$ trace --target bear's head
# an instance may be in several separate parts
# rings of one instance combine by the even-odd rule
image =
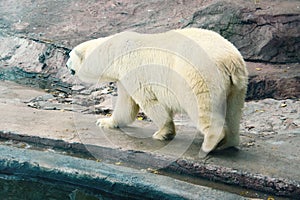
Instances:
[[[105,41],[109,41],[107,40],[111,37],[103,37],[105,38],[100,38],[87,41],[80,44],[73,49],[69,54],[69,58],[66,64],[68,69],[70,70],[72,75],[76,75],[83,81],[91,83],[97,81],[100,75],[99,71],[101,71],[101,60],[106,60],[101,58],[105,57],[107,48],[101,48],[102,45],[106,44]]]
[[[74,50],[70,52],[69,57],[69,58],[66,64],[68,69],[70,70],[72,75],[75,75],[76,73],[80,68],[80,66],[82,62],[82,55],[78,52]]]
[[[66,64],[72,75],[74,75],[79,72],[79,71],[81,68],[87,54],[88,53],[90,53],[92,49],[96,48],[95,44],[99,44],[94,41],[95,40],[91,40],[80,44],[73,49],[69,54],[69,58]]]

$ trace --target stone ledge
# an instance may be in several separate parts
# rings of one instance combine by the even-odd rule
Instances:
[[[196,177],[246,188],[280,196],[295,198],[300,195],[300,182],[283,178],[270,177],[270,176],[257,173],[254,174],[241,169],[226,167],[214,164],[207,164],[205,160],[199,161],[191,160],[182,158],[176,159],[166,156],[149,153],[145,151],[140,151],[116,149],[100,146],[88,145],[80,143],[71,143],[61,140],[57,140],[35,136],[30,136],[8,132],[0,131],[0,139],[13,140],[26,143],[43,146],[60,149],[62,151],[67,151],[78,156],[96,160],[95,159],[88,150],[92,148],[97,152],[97,160],[99,160],[110,163],[122,163],[122,165],[135,169],[144,170],[149,169],[156,173],[165,172],[172,174],[179,174],[183,177],[189,175]],[[232,153],[230,149],[227,153]],[[31,160],[37,160],[35,158]]]
[[[100,162],[67,156],[49,152],[41,152],[33,150],[19,149],[12,147],[0,146],[1,155],[0,156],[0,173],[19,176],[24,178],[28,177],[32,178],[43,179],[54,182],[60,182],[90,189],[99,192],[103,191],[111,194],[115,194],[127,199],[168,199],[172,200],[189,199],[249,199],[237,195],[228,193],[205,187],[191,184],[167,177],[144,172],[121,166],[116,166]]]

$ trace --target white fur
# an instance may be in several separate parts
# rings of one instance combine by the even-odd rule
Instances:
[[[112,116],[107,119],[98,119],[97,124],[104,127],[113,128],[125,126],[133,122],[140,107],[158,125],[159,129],[152,137],[161,140],[172,139],[175,135],[175,127],[173,121],[173,114],[183,111],[187,113],[200,131],[204,134],[204,141],[202,147],[203,152],[209,152],[217,147],[224,148],[239,145],[239,126],[248,80],[248,73],[242,57],[238,50],[229,42],[218,34],[208,30],[191,28],[189,29],[176,30],[158,34],[142,34],[130,32],[123,32],[112,36],[84,42],[73,49],[67,64],[70,69],[75,70],[80,79],[87,82],[95,83],[99,81],[117,81],[118,91],[118,99]],[[222,111],[222,105],[226,105],[226,110]],[[150,84],[152,82],[161,84]]]

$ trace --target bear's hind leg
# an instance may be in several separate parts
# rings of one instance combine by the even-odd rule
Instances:
[[[217,148],[218,144],[224,140],[226,133],[226,131],[224,127],[223,126],[219,126],[219,128],[211,128],[211,127],[203,131],[202,131],[204,135],[204,140],[201,149],[206,153],[208,153]],[[215,123],[214,121],[213,123]]]
[[[168,121],[170,122],[166,122],[157,132],[156,131],[152,137],[155,139],[160,140],[170,140],[174,138],[176,134],[175,127],[175,125],[173,121]]]
[[[153,134],[152,138],[159,140],[170,140],[174,138],[176,134],[175,127],[173,120],[173,113],[167,109],[164,105],[160,103],[156,100],[151,100],[153,101],[147,101],[147,103],[144,103],[143,107],[142,107],[145,112],[156,125],[158,126],[159,130]]]
[[[244,105],[244,102],[246,90],[245,89],[238,91],[233,90],[231,94],[230,93],[227,99],[227,105],[225,122],[226,126],[226,132],[224,140],[221,142],[218,148],[220,149],[224,149],[230,147],[235,147],[239,145],[240,138],[239,137],[239,129],[242,112],[242,109]]]
[[[215,98],[215,100],[210,102],[204,102],[198,105],[198,113],[199,113],[197,125],[198,130],[204,135],[204,140],[201,148],[203,152],[208,153],[217,148],[218,144],[223,140],[226,134],[225,119],[226,114],[225,110],[226,104],[226,99],[222,98]],[[206,105],[211,104],[210,107]],[[211,97],[207,97],[208,100]]]
[[[96,124],[99,126],[107,128],[114,128],[123,127],[133,122],[139,110],[139,106],[136,103],[127,92],[124,87],[121,83],[117,83],[118,91],[118,96],[115,108],[114,109],[112,116],[109,118],[103,118],[98,120]]]

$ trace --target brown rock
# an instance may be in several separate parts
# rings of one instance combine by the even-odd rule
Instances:
[[[245,59],[249,61],[277,63],[295,63],[300,62],[300,5],[299,1],[263,1],[262,3],[256,4],[252,1],[241,1],[222,1],[211,4],[194,13],[192,20],[187,26],[190,27],[200,27],[215,30],[235,44],[242,53]]]
[[[290,65],[292,64],[286,65],[274,65],[258,63],[247,63],[247,67],[249,71],[249,82],[247,94],[247,100],[253,100],[269,98],[282,99],[292,98],[294,99],[300,97],[300,69],[298,64]]]

